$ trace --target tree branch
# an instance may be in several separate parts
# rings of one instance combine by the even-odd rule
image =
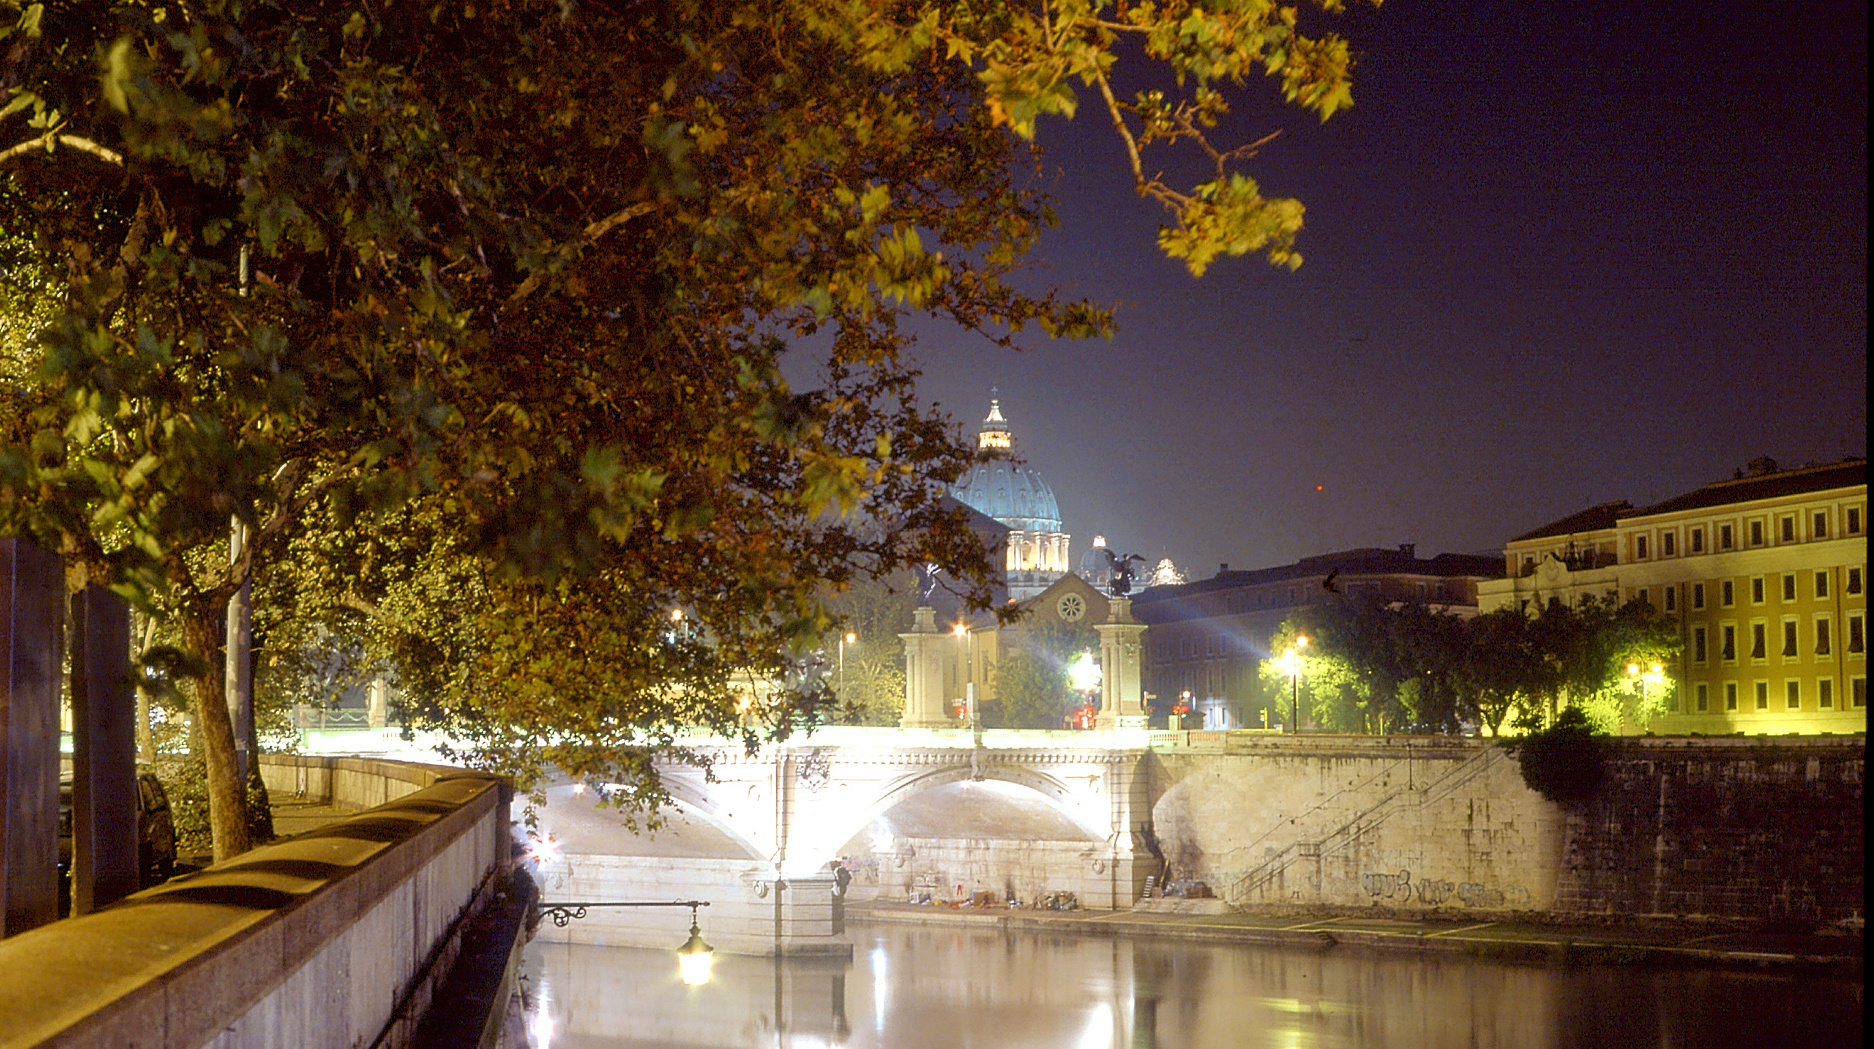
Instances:
[[[628,207],[591,223],[584,230],[575,248],[594,241],[620,224],[650,212],[655,206],[647,201]],[[505,305],[512,306],[533,293],[542,281],[541,274],[535,273],[522,282],[508,298]]]
[[[91,154],[109,163],[122,166],[125,160],[121,154],[89,139],[75,135],[59,133],[56,128],[38,137],[19,143],[0,152],[0,163],[42,147],[49,153],[54,143],[62,144],[74,149]]]

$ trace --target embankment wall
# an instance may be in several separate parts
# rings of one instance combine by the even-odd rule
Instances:
[[[1593,800],[1561,807],[1525,787],[1515,759],[1493,741],[1426,737],[1276,737],[1194,733],[1184,747],[1155,741],[1153,829],[1170,879],[1202,880],[1233,904],[1257,908],[1382,905],[1396,909],[1688,915],[1833,921],[1860,916],[1864,890],[1863,803],[1864,737],[1694,737],[1613,741],[1607,748],[1608,783]]]

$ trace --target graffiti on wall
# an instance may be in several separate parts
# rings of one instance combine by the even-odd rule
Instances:
[[[1415,902],[1431,906],[1440,906],[1455,900],[1470,908],[1493,908],[1528,905],[1531,898],[1527,888],[1520,886],[1497,887],[1473,882],[1454,883],[1448,880],[1422,878],[1415,882],[1409,869],[1395,872],[1371,872],[1360,875],[1362,888],[1368,896],[1376,900],[1386,899],[1406,903]]]

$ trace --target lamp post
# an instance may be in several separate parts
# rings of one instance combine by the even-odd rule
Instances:
[[[1298,636],[1295,645],[1285,650],[1280,663],[1291,679],[1291,720],[1290,733],[1299,734],[1298,694],[1299,678],[1301,674],[1301,660],[1300,649],[1305,648],[1309,642],[1307,636]]]
[[[1089,709],[1093,706],[1092,693],[1100,687],[1102,680],[1102,671],[1090,652],[1083,652],[1078,660],[1068,668],[1071,688],[1087,695],[1085,707]]]
[[[856,641],[856,634],[852,632],[847,632],[840,635],[838,652],[839,690],[844,696],[844,649],[848,643]]]
[[[1626,672],[1633,681],[1640,698],[1639,706],[1644,709],[1648,696],[1648,684],[1660,680],[1663,675],[1663,664],[1653,663],[1644,673],[1637,662],[1627,664]]]
[[[976,717],[972,661],[973,661],[973,633],[964,622],[958,622],[953,628],[953,633],[960,641],[960,650],[963,655],[961,674],[964,692],[964,717],[967,723],[974,725]]]

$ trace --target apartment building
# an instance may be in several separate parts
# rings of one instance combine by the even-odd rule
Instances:
[[[1858,458],[1821,466],[1781,469],[1770,459],[1755,460],[1733,477],[1642,508],[1622,502],[1598,505],[1513,539],[1504,547],[1508,577],[1478,586],[1480,611],[1510,606],[1534,611],[1553,599],[1576,604],[1586,594],[1623,602],[1643,598],[1675,620],[1685,645],[1677,665],[1664,669],[1676,685],[1667,714],[1644,727],[1659,734],[1854,733],[1866,731],[1866,459]],[[1631,687],[1657,687],[1640,674]]]

